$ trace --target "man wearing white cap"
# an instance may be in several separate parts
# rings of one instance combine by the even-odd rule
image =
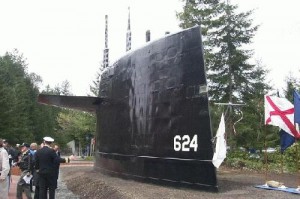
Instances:
[[[44,142],[44,146],[41,149],[37,150],[35,158],[36,158],[35,167],[36,171],[38,174],[39,178],[38,182],[39,186],[39,198],[42,199],[47,199],[47,189],[49,189],[49,199],[55,199],[55,194],[56,182],[55,171],[57,163],[57,156],[55,152],[51,147],[50,145],[54,142],[54,139],[50,137],[45,137],[43,138]]]

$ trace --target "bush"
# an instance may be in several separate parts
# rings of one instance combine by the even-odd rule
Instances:
[[[288,173],[292,173],[296,172],[300,170],[300,148],[298,142],[287,149],[286,149],[282,155],[279,148],[277,148],[276,152],[272,153],[266,153],[268,154],[260,153],[255,156],[252,155],[246,151],[237,150],[233,151],[228,151],[227,156],[224,163],[227,167],[231,167],[237,169],[242,169],[254,171],[266,171],[266,162],[268,171],[273,172],[279,173],[283,171],[283,172]],[[267,162],[264,160],[267,156]],[[252,158],[256,156],[258,158]]]
[[[94,161],[94,156],[86,156],[84,159],[84,160],[89,161]]]

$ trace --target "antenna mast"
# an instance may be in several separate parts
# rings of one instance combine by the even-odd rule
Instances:
[[[126,51],[132,50],[131,49],[131,34],[130,19],[130,7],[128,7],[128,24],[126,36]]]
[[[108,15],[105,15],[105,47],[103,53],[103,68],[107,68],[109,65],[109,56],[108,41]]]

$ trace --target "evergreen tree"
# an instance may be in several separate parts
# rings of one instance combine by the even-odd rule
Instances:
[[[42,81],[41,77],[33,73],[28,74],[26,61],[18,51],[13,51],[15,52],[5,54],[4,56],[0,57],[0,93],[1,97],[0,102],[0,133],[1,137],[7,139],[13,144],[25,142],[41,142],[43,137],[47,136],[51,136],[55,138],[56,142],[63,145],[75,137],[75,138],[83,143],[86,142],[86,136],[95,133],[95,116],[82,112],[76,112],[66,109],[50,106],[46,106],[38,103],[37,100],[39,93],[39,85]],[[71,84],[67,81],[63,81],[60,86],[58,85],[54,88],[52,88],[48,85],[42,93],[46,94],[63,95],[73,95],[70,91]],[[67,127],[59,122],[62,120],[57,120],[60,115],[67,115],[71,122],[69,123],[72,125]]]
[[[1,92],[3,91],[1,108],[3,112],[3,116],[1,116],[2,123],[0,127],[4,138],[8,139],[12,142],[27,141],[33,138],[32,126],[33,126],[32,122],[30,119],[30,115],[34,105],[30,95],[33,90],[31,82],[26,70],[26,66],[25,59],[16,50],[11,53],[6,53],[0,60]]]
[[[68,96],[73,95],[71,92],[71,85],[69,81],[67,80],[66,80],[62,82],[60,88],[61,88],[60,90],[60,94],[63,95],[70,95]]]
[[[248,63],[248,60],[251,58],[252,52],[251,50],[245,50],[245,45],[251,43],[251,41],[257,28],[257,26],[252,27],[252,20],[248,18],[252,15],[252,11],[236,14],[237,6],[228,4],[217,0],[197,1],[187,1],[186,6],[188,9],[183,12],[178,14],[179,18],[183,18],[183,23],[190,18],[195,20],[186,24],[190,26],[198,24],[201,24],[202,32],[204,36],[205,60],[208,71],[208,77],[211,100],[215,101],[230,102],[239,102],[243,101],[243,96],[240,94],[244,86],[250,83],[252,76],[251,76],[254,65]],[[181,27],[187,27],[182,24]],[[185,17],[189,14],[189,18]]]
[[[289,101],[293,103],[293,94],[294,90],[298,90],[300,86],[300,84],[299,80],[292,75],[292,73],[288,73],[290,74],[286,77],[285,81],[286,85],[286,88],[284,90],[284,97],[286,97]]]
[[[93,81],[91,86],[90,84],[90,88],[91,96],[99,96],[99,92],[101,77],[101,75],[104,69],[103,64],[101,64],[101,65],[98,72],[96,73],[96,77],[94,81]]]
[[[65,141],[75,140],[80,142],[82,146],[86,145],[88,140],[86,138],[91,135],[94,135],[96,128],[96,118],[93,114],[85,112],[74,110],[66,110],[68,111],[64,111],[60,112],[57,118],[60,129],[56,132],[56,137],[61,137],[63,136]]]
[[[230,5],[227,1],[215,0],[187,0],[183,12],[176,14],[181,22],[180,27],[187,28],[196,25],[201,25],[202,35],[203,33],[204,57],[207,69],[207,73],[210,102],[221,102],[244,103],[251,107],[254,100],[261,100],[266,92],[268,88],[264,82],[264,77],[267,72],[260,67],[256,67],[248,61],[252,55],[252,51],[246,48],[250,44],[258,26],[253,26],[251,16],[253,11],[237,13],[237,5]],[[235,122],[240,116],[239,111],[233,109],[229,107],[226,121],[228,129],[227,135],[231,143],[234,133]],[[254,127],[247,123],[243,130],[244,134]],[[258,121],[260,116],[247,111],[249,118],[253,117]],[[213,112],[217,110],[216,107],[212,107]]]
[[[267,139],[269,142],[269,144],[276,143],[280,140],[276,133],[271,133],[273,129],[266,129],[264,126],[264,96],[268,90],[272,89],[268,84],[264,83],[266,78],[267,70],[266,71],[259,61],[256,66],[253,70],[252,74],[251,74],[256,81],[248,85],[246,85],[242,91],[243,98],[246,103],[246,106],[242,107],[243,115],[244,118],[236,126],[239,130],[236,139],[238,145],[260,148],[264,147],[265,137],[265,131],[269,131],[267,133],[271,135]]]
[[[60,109],[55,107],[47,107],[37,103],[37,97],[39,93],[39,88],[38,86],[42,81],[41,77],[33,73],[28,74],[26,60],[17,50],[6,54],[0,58],[0,93],[1,97],[0,102],[0,131],[1,137],[9,140],[12,144],[26,142],[41,142],[43,137],[53,135],[57,126],[56,118]]]
[[[92,83],[92,85],[90,85],[90,88],[91,96],[99,96],[100,80],[101,76],[99,72],[97,72],[96,77],[96,81],[95,79]]]

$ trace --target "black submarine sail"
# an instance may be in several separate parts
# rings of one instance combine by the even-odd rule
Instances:
[[[147,43],[144,47],[129,51],[112,65],[106,68],[101,76],[99,92],[99,97],[83,97],[51,96],[40,95],[38,100],[42,103],[96,112],[97,117],[95,162],[94,168],[106,173],[142,180],[193,187],[209,190],[217,190],[216,170],[212,162],[213,153],[211,125],[208,105],[207,86],[203,56],[203,51],[200,28],[196,26],[173,34],[169,34],[160,39]]]

